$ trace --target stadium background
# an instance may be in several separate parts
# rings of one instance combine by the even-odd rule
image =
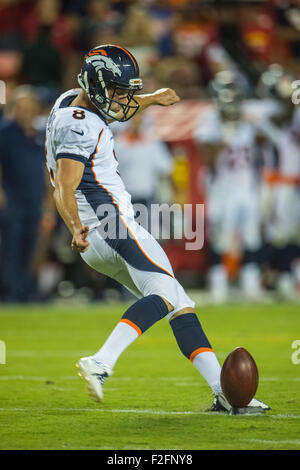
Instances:
[[[0,5],[0,79],[6,84],[6,103],[1,106],[0,126],[12,115],[15,101],[27,90],[19,86],[30,85],[41,103],[35,127],[42,140],[46,118],[52,105],[61,92],[78,85],[76,79],[84,53],[96,45],[107,43],[123,45],[132,51],[139,63],[146,93],[162,87],[173,87],[181,98],[181,102],[173,108],[148,110],[158,138],[169,147],[173,160],[173,169],[168,178],[158,189],[158,202],[203,203],[206,197],[204,180],[207,168],[203,150],[194,138],[195,128],[204,108],[212,105],[209,85],[219,71],[238,70],[245,98],[262,102],[272,100],[284,106],[287,100],[291,102],[292,83],[300,75],[300,13],[298,0],[234,1],[207,1],[170,0],[160,1],[47,0],[33,1],[1,0]],[[43,201],[37,192],[36,229],[23,235],[24,227],[30,226],[33,214],[24,200],[18,207],[23,216],[10,235],[10,247],[4,244],[5,235],[19,216],[9,198],[17,201],[23,197],[22,187],[13,177],[8,181],[2,180],[0,195],[0,228],[1,302],[35,302],[61,300],[80,302],[95,300],[116,302],[127,295],[120,286],[89,269],[70,248],[71,237],[54,209],[47,175],[44,167]],[[162,242],[178,277],[187,288],[200,289],[201,294],[207,290],[207,272],[210,266],[209,239],[201,251],[184,251],[184,241]],[[265,291],[276,297],[280,294],[299,299],[299,261],[299,245],[293,243],[293,254],[288,269],[294,287],[278,293],[276,281],[280,275],[280,266],[273,265],[268,257],[261,265],[261,279]],[[238,284],[239,259],[229,252],[224,259],[233,287]],[[31,180],[21,147],[11,157],[26,175],[26,182]],[[272,178],[265,179],[266,170],[277,170],[262,166],[258,175],[262,183],[276,184]],[[1,167],[5,168],[7,157],[3,143],[0,150]],[[285,240],[274,255],[290,252],[284,250],[291,240]],[[27,261],[22,261],[19,254],[20,250],[32,253]],[[20,262],[25,270],[26,281],[20,283]],[[16,288],[8,295],[7,279]],[[300,173],[294,175],[293,185],[298,186]],[[262,254],[267,253],[267,247],[262,247]],[[32,187],[37,183],[33,176]]]

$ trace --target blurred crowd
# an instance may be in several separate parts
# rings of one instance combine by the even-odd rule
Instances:
[[[209,103],[206,113],[195,127],[194,137],[205,172],[206,228],[206,270],[195,274],[198,284],[209,292],[213,301],[222,302],[230,298],[231,289],[236,286],[247,298],[262,299],[267,291],[293,300],[300,299],[300,118],[299,108],[300,94],[294,86],[300,78],[300,0],[267,0],[263,1],[229,0],[110,0],[0,0],[0,147],[0,301],[5,302],[28,302],[70,298],[78,301],[123,299],[127,295],[121,286],[91,270],[70,247],[70,235],[56,212],[45,164],[44,142],[47,117],[54,102],[63,91],[78,86],[77,79],[83,56],[89,49],[101,44],[119,44],[129,49],[139,62],[145,93],[164,87],[174,88],[181,99]],[[172,148],[154,136],[150,139],[146,131],[147,119],[136,119],[121,127],[117,125],[114,129],[118,157],[122,174],[133,201],[148,205],[154,202],[172,202],[173,173]],[[143,168],[148,177],[142,179]]]

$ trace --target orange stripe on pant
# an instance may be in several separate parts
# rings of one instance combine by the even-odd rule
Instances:
[[[130,320],[123,318],[125,319],[121,319],[120,322],[123,322],[127,324],[133,328],[135,329],[139,336],[143,333],[142,332],[140,328],[132,322]]]
[[[200,348],[196,349],[193,353],[191,353],[190,357],[190,361],[193,362],[194,358],[199,354],[203,352],[213,352],[213,349],[212,348],[202,347],[204,348]]]

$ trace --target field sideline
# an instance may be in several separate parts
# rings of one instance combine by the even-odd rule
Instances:
[[[165,449],[191,450],[196,449],[242,449],[276,449],[281,450],[300,449],[300,408],[299,404],[300,366],[292,363],[292,342],[300,339],[300,304],[281,303],[272,305],[250,304],[230,304],[220,307],[207,306],[196,308],[199,318],[222,364],[229,352],[237,346],[242,346],[249,350],[257,362],[260,378],[257,397],[271,406],[273,410],[262,416],[231,416],[206,412],[212,401],[211,391],[193,366],[181,355],[167,321],[163,320],[155,325],[133,344],[119,359],[113,375],[104,387],[105,401],[102,405],[94,402],[87,395],[84,382],[77,376],[76,361],[82,356],[94,353],[102,344],[125,310],[125,305],[112,306],[100,304],[68,306],[0,306],[0,339],[6,343],[6,364],[0,366],[0,449],[78,449],[112,449],[116,450]]]

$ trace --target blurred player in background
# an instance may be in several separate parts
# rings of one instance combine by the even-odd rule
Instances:
[[[97,271],[107,275],[120,282],[139,298],[125,313],[103,346],[92,356],[80,359],[78,363],[80,374],[87,383],[89,393],[94,400],[99,401],[103,398],[102,386],[113,371],[113,367],[121,353],[146,330],[163,317],[168,319],[177,342],[182,352],[194,365],[210,386],[214,394],[213,411],[230,410],[230,406],[223,395],[220,384],[220,365],[194,311],[194,303],[187,295],[175,277],[168,258],[156,240],[135,221],[130,197],[118,172],[118,164],[115,156],[113,137],[108,125],[112,121],[128,121],[135,113],[153,105],[169,106],[180,100],[172,89],[162,89],[147,95],[135,95],[142,87],[137,61],[129,51],[119,46],[104,45],[92,49],[85,57],[81,72],[77,78],[82,90],[74,89],[63,94],[56,102],[50,114],[47,129],[47,164],[51,180],[55,187],[54,196],[58,210],[73,236],[72,247],[79,252],[86,263]],[[255,406],[262,411],[268,407],[254,398],[248,406]]]
[[[210,168],[207,189],[207,218],[208,226],[207,233],[211,254],[211,264],[208,276],[210,291],[213,302],[223,302],[228,298],[229,286],[228,275],[224,261],[226,255],[241,259],[240,286],[243,293],[247,298],[255,299],[261,294],[260,279],[259,252],[261,245],[259,204],[258,197],[258,175],[256,165],[256,130],[253,124],[244,119],[242,110],[243,94],[232,73],[228,71],[222,71],[217,74],[210,84],[211,92],[214,99],[215,106],[209,109],[205,115],[201,117],[201,122],[196,130],[196,137],[203,151],[205,160]]]
[[[276,156],[269,186],[268,209],[266,213],[264,227],[264,236],[268,246],[268,260],[278,273],[276,285],[277,291],[281,296],[294,300],[299,298],[300,293],[299,289],[300,281],[299,271],[300,249],[300,193],[299,189],[300,181],[300,109],[294,106],[291,97],[291,81],[287,86],[287,90],[281,90],[279,85],[279,92],[286,95],[281,97],[282,113],[264,120],[259,116],[252,116],[252,120],[257,129],[268,138],[276,150]]]

